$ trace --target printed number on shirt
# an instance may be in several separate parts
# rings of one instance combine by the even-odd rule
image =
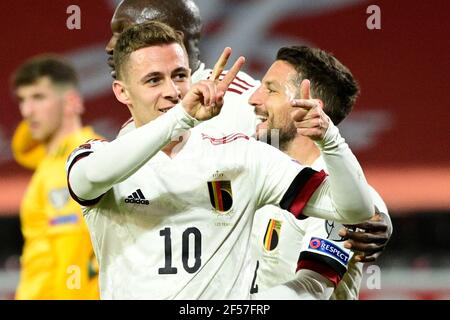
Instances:
[[[194,227],[190,227],[185,230],[182,235],[182,260],[183,268],[189,273],[194,273],[200,269],[201,263],[201,252],[202,238],[200,230]],[[160,230],[160,236],[164,237],[165,264],[163,268],[159,268],[158,273],[161,274],[176,274],[178,271],[176,267],[173,267],[172,254],[172,247],[171,228],[167,228]],[[193,235],[194,241],[194,258],[195,262],[191,267],[189,264],[189,253],[191,252],[189,240],[191,235]]]

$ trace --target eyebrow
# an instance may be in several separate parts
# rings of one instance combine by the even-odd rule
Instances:
[[[151,72],[145,75],[145,76],[141,78],[140,82],[143,84],[150,78],[156,76],[160,76],[163,74],[160,72]]]
[[[277,81],[273,80],[266,80],[268,81],[264,81],[265,86],[268,87],[270,86],[279,87],[279,83]]]
[[[160,72],[151,72],[145,75],[145,76],[141,78],[140,82],[144,84],[149,78],[157,76],[162,76],[162,73]],[[190,70],[184,67],[179,67],[177,68],[170,73],[173,74],[181,72],[185,72],[188,73],[189,71]]]

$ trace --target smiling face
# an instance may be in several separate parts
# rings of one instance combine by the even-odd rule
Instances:
[[[113,86],[114,93],[119,101],[127,105],[129,108],[137,127],[141,126],[155,119],[180,102],[190,87],[190,72],[188,59],[185,51],[177,42],[172,44],[154,45],[137,50],[131,53],[128,59],[122,67],[123,71],[122,79],[114,81]]]
[[[269,69],[262,80],[261,86],[257,89],[249,99],[249,103],[255,107],[255,112],[261,123],[257,125],[256,132],[257,138],[263,140],[267,134],[267,143],[272,143],[276,133],[278,133],[279,145],[282,150],[296,136],[297,132],[296,128],[290,114],[293,109],[289,102],[298,95],[299,89],[299,84],[298,73],[292,65],[284,61],[277,60]]]

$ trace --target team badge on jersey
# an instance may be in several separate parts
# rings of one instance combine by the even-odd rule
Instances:
[[[207,181],[209,194],[211,204],[215,210],[221,213],[224,213],[230,210],[233,204],[232,192],[231,185],[231,180],[213,180],[213,181]]]
[[[273,219],[270,219],[267,226],[265,234],[263,240],[263,245],[265,250],[270,251],[274,250],[277,246],[279,242],[280,234],[280,232],[282,221],[277,220]]]

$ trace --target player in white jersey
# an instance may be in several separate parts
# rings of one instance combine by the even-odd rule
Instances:
[[[127,28],[133,25],[154,20],[162,21],[184,35],[185,46],[189,56],[189,62],[192,73],[191,79],[193,83],[207,79],[211,72],[199,59],[200,53],[199,45],[201,34],[202,23],[198,7],[193,0],[123,0],[117,7],[111,21],[112,36],[106,47],[106,52],[109,56],[108,63],[112,69],[111,73],[114,78],[113,49],[119,35]],[[253,119],[247,115],[254,113],[252,107],[248,107],[247,101],[260,82],[240,71],[236,80],[236,86],[230,85],[236,91],[227,91],[223,107],[220,116],[224,120],[216,122],[227,132],[242,132],[251,136],[254,131],[254,119],[249,121],[242,121],[242,119]],[[366,254],[361,257],[363,262],[374,261],[382,252],[390,235],[384,232],[385,242],[371,241],[374,236],[379,236],[380,229],[387,228],[390,221],[381,216],[379,221],[367,221],[364,225],[364,231],[347,232],[345,237],[352,248]],[[122,130],[121,135],[134,128],[134,123],[130,121],[128,126]],[[237,112],[226,112],[232,109]],[[232,117],[224,117],[224,113]],[[241,112],[246,112],[241,117]],[[245,82],[239,81],[240,78]],[[214,117],[212,121],[218,118]]]
[[[118,100],[127,105],[138,128],[110,143],[95,141],[82,146],[73,153],[68,161],[68,178],[72,196],[85,206],[84,211],[100,266],[100,286],[102,298],[247,298],[252,274],[248,272],[250,230],[255,209],[266,204],[278,204],[296,216],[314,216],[347,222],[361,221],[370,217],[373,206],[362,170],[348,147],[340,136],[338,130],[320,109],[297,110],[294,118],[304,134],[316,140],[329,167],[333,168],[329,176],[302,166],[274,148],[239,133],[223,137],[217,136],[214,131],[188,130],[199,120],[205,120],[219,114],[225,91],[243,63],[240,58],[223,80],[202,81],[189,89],[187,56],[177,35],[167,26],[155,22],[130,28],[121,35],[115,49],[114,57],[119,80],[114,81],[113,90]],[[217,79],[224,64],[213,71],[212,79]],[[281,286],[276,293],[292,294]],[[223,61],[228,59],[231,50],[225,50]],[[347,197],[351,189],[353,197]],[[182,138],[171,141],[173,137]]]
[[[202,23],[198,7],[193,0],[123,0],[117,7],[111,20],[111,27],[112,35],[105,49],[108,56],[108,64],[112,69],[111,75],[115,79],[115,70],[113,58],[114,47],[120,34],[131,26],[148,21],[156,20],[165,23],[184,35],[183,40],[189,57],[189,65],[192,71],[191,79],[193,84],[208,79],[213,69],[206,67],[204,63],[200,61],[200,54],[199,43],[201,35]],[[252,108],[246,103],[251,94],[261,83],[241,70],[237,76],[230,85],[221,113],[210,121],[212,127],[221,128],[224,133],[240,132],[252,136],[256,124]],[[123,127],[120,135],[136,128],[131,118]],[[247,119],[252,119],[252,124],[248,120],[240,121],[243,116]]]
[[[255,108],[255,112],[263,122],[258,127],[258,137],[265,138],[275,133],[282,151],[304,164],[310,165],[315,170],[328,170],[316,146],[307,139],[298,134],[294,124],[289,115],[292,110],[288,101],[300,94],[298,88],[303,78],[311,79],[311,90],[316,98],[323,102],[324,110],[334,123],[339,124],[350,112],[359,91],[358,86],[349,70],[331,54],[315,48],[293,46],[280,49],[275,62],[262,80],[262,86],[250,97],[250,102]],[[353,253],[343,245],[344,238],[338,233],[343,226],[335,222],[314,218],[303,220],[292,219],[291,214],[274,206],[267,206],[257,211],[252,236],[256,265],[256,273],[251,292],[263,291],[293,278],[297,270],[304,268],[318,272],[334,283],[337,288],[333,294],[333,298],[346,299],[357,299],[359,291],[362,271],[361,256],[352,257]],[[389,220],[386,206],[376,191],[371,188],[372,197],[379,213],[386,214],[386,220]],[[373,241],[380,242],[387,241],[393,228],[391,228],[378,234],[368,235],[367,242]],[[356,227],[365,228],[364,224]],[[388,236],[382,235],[386,231]]]

